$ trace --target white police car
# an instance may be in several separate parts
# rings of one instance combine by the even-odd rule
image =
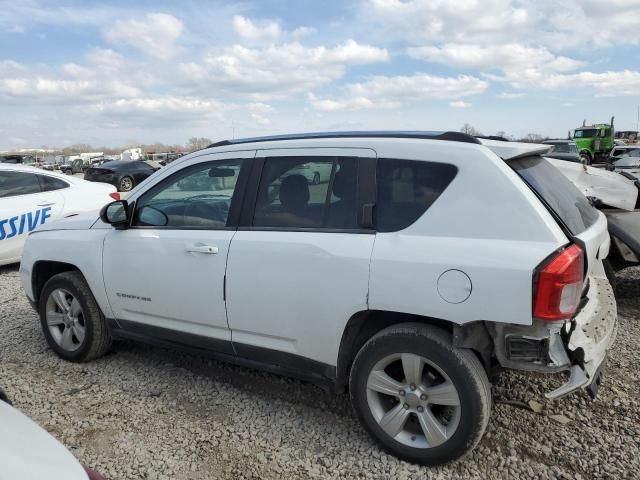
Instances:
[[[28,234],[40,226],[57,218],[69,217],[80,213],[98,209],[108,202],[119,198],[115,187],[107,184],[88,182],[79,178],[67,176],[22,165],[0,164],[0,265],[4,265],[19,262],[25,240]]]

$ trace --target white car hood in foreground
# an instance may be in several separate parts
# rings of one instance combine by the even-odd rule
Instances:
[[[609,206],[629,211],[633,211],[635,207],[638,195],[638,190],[633,181],[629,180],[618,173],[583,165],[578,163],[548,158],[546,159],[557,168],[587,197],[596,197],[605,204]]]
[[[83,230],[90,229],[96,222],[99,218],[99,211],[88,212],[57,220],[40,226],[36,232],[58,230]]]
[[[25,415],[4,402],[0,400],[0,478],[10,480],[87,480],[88,476],[76,458],[58,441]]]

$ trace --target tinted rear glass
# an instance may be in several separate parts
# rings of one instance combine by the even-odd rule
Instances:
[[[378,192],[375,210],[375,221],[377,232],[388,232],[401,230],[413,224],[436,200],[451,182],[457,173],[457,169],[454,165],[422,161],[391,159],[378,159],[377,178]]]
[[[577,235],[583,232],[595,223],[598,217],[598,211],[592,206],[584,195],[557,169],[541,157],[536,156],[515,160],[509,163],[525,182],[542,197],[547,204],[560,218],[573,235]]]

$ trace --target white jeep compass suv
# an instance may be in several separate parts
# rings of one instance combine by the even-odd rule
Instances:
[[[546,146],[484,141],[455,132],[346,132],[256,138],[220,142],[175,161],[136,187],[125,200],[108,204],[101,212],[44,225],[27,239],[20,271],[25,292],[38,311],[46,340],[59,356],[72,361],[86,361],[105,354],[114,338],[130,338],[207,351],[221,359],[330,384],[349,393],[354,409],[365,428],[385,449],[403,459],[429,465],[452,461],[478,444],[490,417],[491,391],[487,373],[494,367],[569,374],[566,383],[547,395],[554,399],[584,387],[594,396],[600,381],[601,367],[616,330],[616,305],[602,265],[610,246],[605,217],[557,170],[540,156]],[[318,179],[301,171],[328,172]]]

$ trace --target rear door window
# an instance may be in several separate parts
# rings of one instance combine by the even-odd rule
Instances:
[[[298,157],[266,157],[261,177],[253,222],[254,227],[282,228],[345,229],[357,229],[357,159],[352,157],[310,157],[304,156]]]
[[[436,200],[453,180],[457,172],[457,167],[451,164],[421,161],[393,159],[378,159],[377,180],[378,190],[376,204],[374,211],[376,230],[380,232],[389,232],[401,230],[413,224]]]
[[[38,178],[41,184],[43,191],[51,191],[63,189],[69,187],[69,184],[62,180],[54,177],[43,175],[38,175]]]
[[[558,170],[543,158],[538,156],[527,157],[508,162],[524,181],[535,191],[556,214],[573,235],[578,235],[586,230],[595,223],[598,218],[598,211],[592,206],[584,195]]]

